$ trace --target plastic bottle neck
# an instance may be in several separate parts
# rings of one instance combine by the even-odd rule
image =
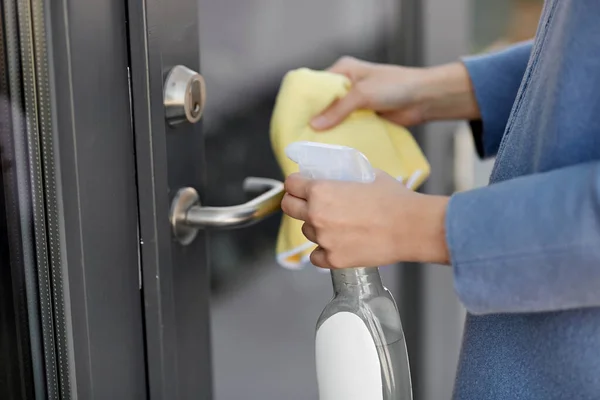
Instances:
[[[377,267],[370,267],[366,268],[354,268],[331,270],[332,282],[335,295],[346,293],[371,294],[379,293],[384,290],[383,284]]]

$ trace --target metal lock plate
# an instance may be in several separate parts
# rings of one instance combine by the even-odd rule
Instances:
[[[164,87],[164,99],[165,113],[167,121],[170,125],[176,125],[183,122],[196,123],[201,119],[206,99],[205,82],[202,76],[198,73],[182,65],[179,65],[172,68],[167,76]]]

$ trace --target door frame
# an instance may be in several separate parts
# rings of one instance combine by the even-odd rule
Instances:
[[[174,127],[166,123],[163,101],[163,84],[169,70],[176,65],[183,65],[195,71],[200,71],[198,5],[196,0],[150,1],[128,0],[128,11],[133,117],[136,147],[142,270],[149,394],[151,399],[212,399],[209,298],[210,294],[208,271],[207,236],[202,231],[191,244],[184,246],[173,240],[169,220],[170,202],[179,188],[194,187],[202,196],[205,183],[204,147],[201,123],[193,124],[184,123]]]
[[[134,136],[132,130],[128,70],[128,38],[126,26],[126,9],[120,0],[35,0],[33,21],[45,31],[47,55],[36,51],[35,58],[38,63],[47,62],[47,77],[38,76],[37,85],[46,85],[50,104],[50,123],[53,149],[45,155],[55,168],[56,222],[48,228],[60,255],[60,262],[53,265],[53,278],[62,281],[63,313],[54,313],[54,326],[60,326],[66,337],[66,351],[60,350],[57,355],[59,365],[68,365],[64,379],[59,380],[60,392],[48,398],[67,399],[118,398],[139,399],[147,397],[146,359],[144,344],[143,304],[140,294],[140,267]],[[17,0],[28,8],[29,0]]]

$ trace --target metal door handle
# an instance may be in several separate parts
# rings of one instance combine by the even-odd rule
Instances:
[[[281,181],[265,178],[248,177],[244,182],[244,190],[250,192],[269,190],[244,204],[225,207],[213,207],[201,206],[198,194],[195,189],[188,187],[180,189],[172,201],[170,219],[171,224],[174,235],[180,243],[186,245],[192,242],[200,229],[233,229],[248,226],[260,221],[280,210],[280,206],[284,193],[284,185]]]

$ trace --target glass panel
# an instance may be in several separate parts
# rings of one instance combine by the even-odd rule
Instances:
[[[52,307],[52,301],[60,298],[57,292],[51,294],[51,285],[63,279],[59,276],[49,276],[47,251],[52,248],[58,251],[56,239],[50,246],[46,238],[46,228],[52,226],[51,217],[47,218],[46,209],[49,202],[44,201],[44,189],[48,190],[51,179],[47,176],[42,177],[42,168],[46,173],[53,167],[44,161],[53,160],[52,151],[44,152],[41,147],[53,149],[52,142],[45,137],[50,130],[49,97],[47,81],[46,37],[44,30],[41,2],[2,1],[1,5],[0,48],[0,398],[13,399],[54,398],[59,390],[54,368],[56,364],[54,335],[64,337],[63,332],[56,330],[53,323],[61,318]],[[69,388],[68,380],[63,380],[62,389]],[[46,378],[50,384],[46,387]]]
[[[8,62],[4,39],[4,27],[0,27],[0,110],[0,399],[34,399],[33,368],[41,368],[41,364],[33,365],[31,348],[30,344],[27,296],[27,283],[33,283],[26,274],[25,265],[32,260],[27,257],[27,243],[22,242],[22,233],[27,231],[29,227],[23,227],[22,222],[28,220],[19,198],[19,191],[26,183],[18,174],[17,160],[24,160],[26,156],[24,148],[14,142],[20,138],[15,134],[14,122],[20,120],[21,116],[13,114],[19,107],[10,107],[13,100],[18,106],[20,99],[11,97],[9,87]]]
[[[20,228],[11,207],[15,200],[15,194],[7,181],[11,165],[5,142],[0,139],[0,157],[1,161],[0,188],[0,399],[17,399],[32,398],[31,372],[28,357],[29,348],[27,339],[28,333],[25,306],[24,289],[21,265],[19,265],[19,244],[15,233]],[[0,124],[5,124],[3,119]],[[24,395],[29,391],[29,396]],[[5,126],[0,129],[4,130]]]
[[[352,55],[371,60],[385,61],[390,51],[389,42],[397,15],[396,0],[317,0],[305,1],[225,0],[221,1],[199,0],[200,39],[202,71],[207,83],[208,99],[203,118],[208,170],[207,204],[230,205],[248,200],[241,188],[243,179],[248,176],[280,177],[279,169],[272,155],[268,136],[270,115],[277,90],[282,77],[287,70],[300,67],[325,68],[342,55]],[[213,235],[212,262],[214,285],[226,282],[231,274],[236,274],[239,266],[260,255],[271,254],[273,241],[279,222],[274,218],[256,227],[237,232],[223,232]]]
[[[254,176],[282,179],[280,170],[272,154],[269,138],[270,116],[279,85],[285,72],[297,67],[325,68],[342,55],[350,55],[373,61],[387,61],[396,50],[389,44],[398,27],[398,0],[219,0],[199,0],[201,66],[207,85],[207,103],[203,120],[206,145],[208,185],[206,204],[231,205],[248,200],[242,189],[243,178]],[[280,220],[279,216],[240,231],[211,233],[210,261],[213,287],[212,332],[216,400],[243,398],[301,400],[317,398],[314,359],[314,328],[319,315],[333,294],[329,275],[316,272],[314,268],[293,272],[282,269],[274,262],[274,246]],[[395,278],[391,271],[384,271],[385,284],[393,289]]]

